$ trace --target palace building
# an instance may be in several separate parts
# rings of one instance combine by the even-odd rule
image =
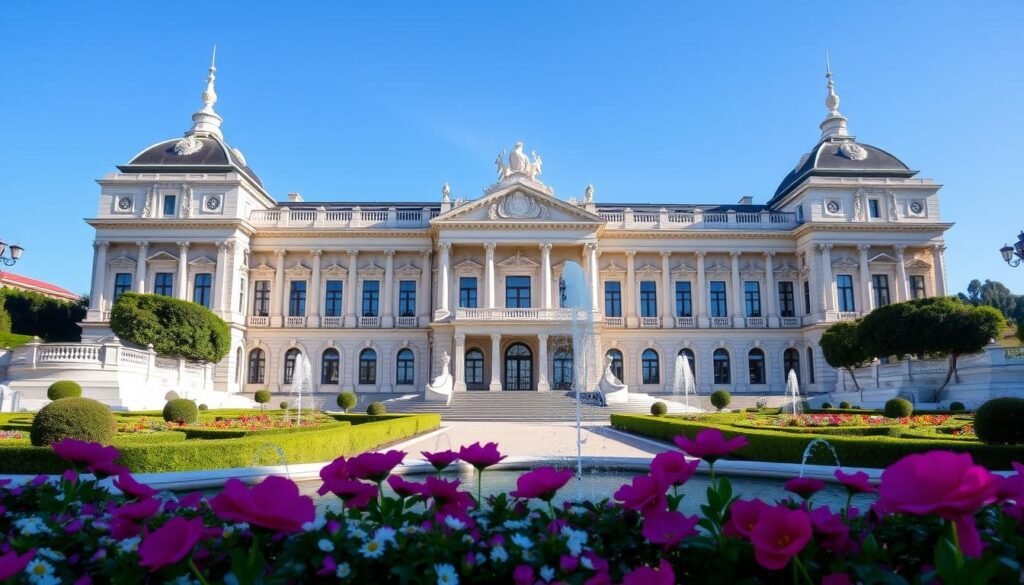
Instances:
[[[567,388],[573,378],[573,353],[566,338],[573,312],[562,307],[561,275],[568,261],[581,263],[591,292],[599,350],[611,359],[613,373],[634,392],[670,392],[676,356],[688,358],[700,394],[719,388],[757,395],[783,394],[787,372],[795,370],[804,391],[834,391],[838,375],[824,360],[816,341],[832,322],[858,318],[879,305],[947,293],[942,237],[951,224],[941,222],[937,182],[921,178],[893,154],[861,142],[849,133],[829,72],[826,116],[817,142],[792,169],[780,169],[781,182],[768,202],[757,204],[746,196],[735,204],[652,204],[603,202],[591,186],[574,199],[560,199],[542,180],[542,157],[525,155],[522,142],[496,158],[497,179],[473,200],[452,199],[446,184],[438,200],[365,203],[306,201],[296,193],[281,202],[265,189],[241,152],[224,141],[212,67],[190,132],[148,147],[102,179],[97,215],[87,221],[96,231],[91,303],[84,329],[84,343],[110,340],[109,317],[113,302],[126,290],[162,294],[206,305],[231,325],[233,349],[212,374],[217,391],[248,394],[264,388],[287,394],[299,356],[309,358],[315,392],[417,394],[442,370],[442,356],[449,355],[455,391],[546,391]]]

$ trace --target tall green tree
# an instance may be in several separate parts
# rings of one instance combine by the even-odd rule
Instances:
[[[963,301],[976,306],[985,305],[997,308],[1006,318],[1014,318],[1018,316],[1018,306],[1023,302],[1020,296],[1015,295],[1010,289],[1000,282],[987,279],[983,283],[974,278],[968,285],[966,293],[959,293],[958,297]]]
[[[819,342],[824,358],[832,367],[846,369],[854,383],[856,390],[860,390],[853,368],[861,366],[872,358],[858,338],[859,321],[842,321],[830,326],[823,334]]]

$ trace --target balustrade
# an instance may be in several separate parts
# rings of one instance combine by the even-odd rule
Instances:
[[[615,327],[620,328],[624,326],[624,320],[621,316],[619,317],[607,317],[607,315],[604,319],[605,325],[609,327]]]
[[[249,316],[248,319],[248,325],[251,327],[270,327],[270,316]]]
[[[102,346],[98,345],[74,344],[49,344],[39,346],[36,362],[94,362],[99,363]]]
[[[838,321],[852,321],[860,318],[860,312],[838,312]]]
[[[641,317],[639,322],[641,328],[659,328],[661,325],[661,319],[658,317]]]
[[[321,319],[321,326],[327,328],[339,328],[343,326],[344,317],[340,316],[326,316]]]
[[[711,317],[710,322],[711,328],[731,328],[731,321],[729,317]]]
[[[696,319],[692,316],[676,316],[675,319],[675,326],[678,328],[696,328],[697,326]]]
[[[746,317],[746,328],[767,328],[767,321],[765,317]]]
[[[414,328],[418,327],[419,323],[418,317],[414,316],[401,316],[396,318],[396,327],[401,328]]]
[[[363,328],[380,328],[381,322],[381,318],[376,316],[359,316],[358,327]]]
[[[800,317],[780,317],[780,327],[785,328],[799,328],[801,325],[801,321]]]
[[[306,316],[286,316],[285,319],[285,327],[306,327]]]

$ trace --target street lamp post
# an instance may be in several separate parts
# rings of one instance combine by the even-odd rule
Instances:
[[[1006,245],[1000,249],[1001,256],[1011,267],[1015,267],[1021,264],[1022,260],[1024,260],[1024,230],[1018,236],[1017,242],[1013,245]]]
[[[24,248],[17,244],[11,245],[9,248],[9,257],[3,256],[8,247],[6,243],[0,240],[0,261],[2,261],[5,266],[13,266],[20,258],[24,250]]]

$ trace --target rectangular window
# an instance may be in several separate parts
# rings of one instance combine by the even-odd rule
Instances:
[[[641,317],[658,317],[657,304],[656,281],[642,281],[640,284],[640,301]]]
[[[155,273],[154,292],[156,294],[167,296],[173,296],[173,289],[174,273]]]
[[[174,217],[176,214],[176,197],[173,195],[165,195],[163,201],[163,217]]]
[[[728,310],[726,296],[726,283],[723,281],[710,281],[710,309],[712,317],[728,317]]]
[[[531,303],[530,298],[530,276],[506,276],[506,308],[529,308]]]
[[[878,199],[868,199],[869,214],[870,218],[876,219],[880,218],[880,203]]]
[[[270,308],[270,281],[262,280],[255,282],[255,286],[253,304],[253,312],[254,316],[268,316]]]
[[[201,305],[209,309],[212,295],[212,275],[208,273],[195,274],[193,290],[193,302]]]
[[[853,280],[851,275],[837,275],[836,280],[839,309],[840,312],[852,312],[856,311],[854,299]]]
[[[680,317],[693,317],[692,302],[692,294],[691,283],[688,281],[677,281],[675,284],[675,293],[676,315]]]
[[[379,316],[379,281],[373,280],[367,280],[362,282],[362,316],[371,317]]]
[[[289,316],[305,316],[306,292],[306,281],[291,281],[290,285],[289,304]]]
[[[416,281],[404,280],[399,282],[399,316],[404,317],[411,317],[416,315]]]
[[[778,283],[779,291],[779,304],[781,317],[795,317],[795,299],[793,282],[789,281],[782,281]]]
[[[621,317],[622,313],[621,300],[622,300],[621,289],[621,283],[618,281],[606,281],[604,284],[604,302],[605,316],[610,317]]]
[[[918,299],[925,298],[926,294],[925,289],[925,281],[923,275],[912,275],[909,280],[911,296],[912,299]]]
[[[459,308],[478,308],[478,298],[477,277],[460,277],[459,294]]]
[[[810,292],[809,281],[803,281],[803,288],[805,307],[805,314],[810,316],[811,312],[811,301]]]
[[[343,281],[339,280],[327,280],[326,285],[324,312],[324,316],[331,317],[338,317],[342,315],[343,309]]]
[[[753,281],[744,281],[744,292],[746,317],[761,317],[761,306],[759,282]]]
[[[132,285],[132,275],[129,273],[116,273],[115,278],[113,296],[114,302],[125,292],[130,292]]]
[[[882,307],[890,304],[889,288],[887,275],[872,275],[872,281],[874,292],[875,307]]]

